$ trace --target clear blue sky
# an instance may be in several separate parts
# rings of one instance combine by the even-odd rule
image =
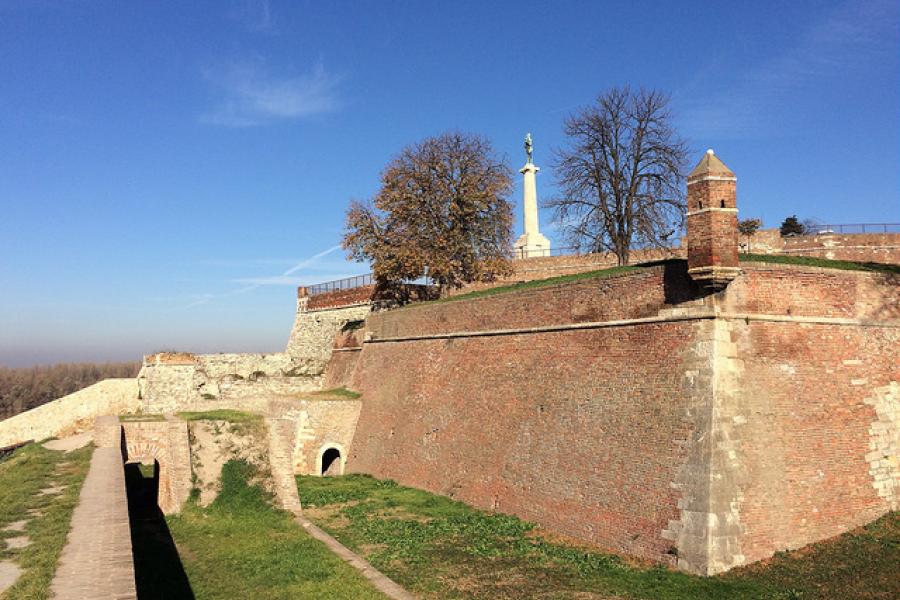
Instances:
[[[689,140],[696,159],[710,146],[739,176],[739,205],[742,216],[759,216],[771,227],[791,213],[832,222],[900,222],[900,76],[897,1],[795,2],[297,2],[289,1],[157,2],[0,0],[0,364],[15,365],[76,360],[134,359],[160,348],[200,351],[277,351],[283,349],[293,317],[296,285],[365,272],[367,266],[346,263],[338,245],[347,201],[375,193],[381,168],[404,144],[450,129],[482,133],[519,168],[522,136],[533,132],[541,197],[555,191],[549,150],[560,145],[563,116],[613,85],[647,86],[670,91],[680,133]],[[552,240],[554,232],[545,213],[541,220]]]

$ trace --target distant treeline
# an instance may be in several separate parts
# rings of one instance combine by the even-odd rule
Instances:
[[[21,368],[12,368],[0,367],[0,419],[4,419],[74,392],[107,378],[120,378],[135,377],[141,367],[141,362],[95,364],[91,363],[62,364]]]

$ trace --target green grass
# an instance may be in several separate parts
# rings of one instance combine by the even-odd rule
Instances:
[[[157,422],[165,420],[165,416],[161,414],[151,413],[135,413],[131,414],[120,415],[119,418],[121,422],[131,422],[150,421]]]
[[[213,410],[196,412],[182,412],[176,413],[179,417],[187,421],[209,420],[220,421],[227,421],[233,423],[255,423],[260,422],[264,419],[261,415],[230,409],[217,409]]]
[[[319,398],[326,397],[330,399],[357,399],[361,397],[360,393],[348,389],[344,387],[334,388],[327,390],[318,391],[310,393],[309,396]]]
[[[752,254],[739,254],[739,260],[749,262],[760,262],[778,264],[800,265],[844,270],[878,272],[900,275],[900,265],[896,265],[871,262],[858,262],[839,260],[835,260],[806,256],[782,255]]]
[[[19,579],[3,596],[3,600],[37,600],[49,597],[52,579],[69,530],[72,513],[77,502],[82,484],[88,469],[94,446],[90,446],[68,453],[49,450],[38,444],[31,444],[18,450],[7,460],[0,464],[0,529],[17,520],[30,519],[23,534],[30,538],[32,544],[20,550],[0,549],[0,560],[14,560],[24,570]],[[42,495],[38,491],[51,486],[67,486],[59,495]],[[6,538],[24,535],[18,532],[0,532],[0,537]],[[28,509],[39,509],[44,513],[39,516],[28,516]]]
[[[353,475],[335,478],[298,477],[298,487],[306,515],[352,549],[365,556],[374,566],[415,594],[425,598],[573,598],[583,594],[655,599],[700,599],[877,598],[900,597],[900,581],[891,579],[900,560],[900,516],[894,513],[860,531],[820,545],[814,550],[781,555],[763,565],[742,568],[718,577],[700,578],[660,567],[647,566],[610,554],[548,538],[530,523],[506,515],[483,512],[453,500],[365,476]]]
[[[203,508],[191,500],[180,515],[168,517],[167,521],[193,592],[198,600],[246,598],[286,599],[302,598],[362,600],[372,598],[383,598],[358,572],[329,551],[322,543],[309,536],[289,513],[275,509],[268,494],[259,485],[248,485],[255,475],[252,467],[241,461],[230,461],[223,467],[221,492],[209,507]]]
[[[413,308],[419,306],[427,306],[436,303],[441,303],[472,299],[519,291],[542,288],[587,279],[600,279],[618,276],[640,270],[639,264],[632,266],[620,266],[603,269],[524,282],[508,285],[488,288],[429,301],[410,303],[403,308]]]

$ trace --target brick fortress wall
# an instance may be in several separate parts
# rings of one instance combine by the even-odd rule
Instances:
[[[714,573],[845,531],[896,507],[900,486],[897,464],[900,366],[900,283],[895,276],[745,262],[742,274],[721,294],[703,296],[685,275],[682,261],[638,273],[477,299],[417,306],[370,316],[362,351],[347,352],[340,370],[363,395],[362,411],[347,468],[458,498],[478,506],[516,514],[564,534],[696,572]]]

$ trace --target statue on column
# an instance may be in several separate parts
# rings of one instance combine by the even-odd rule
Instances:
[[[533,148],[532,137],[530,132],[526,134],[524,142],[524,146],[527,156],[527,164],[533,164]]]

